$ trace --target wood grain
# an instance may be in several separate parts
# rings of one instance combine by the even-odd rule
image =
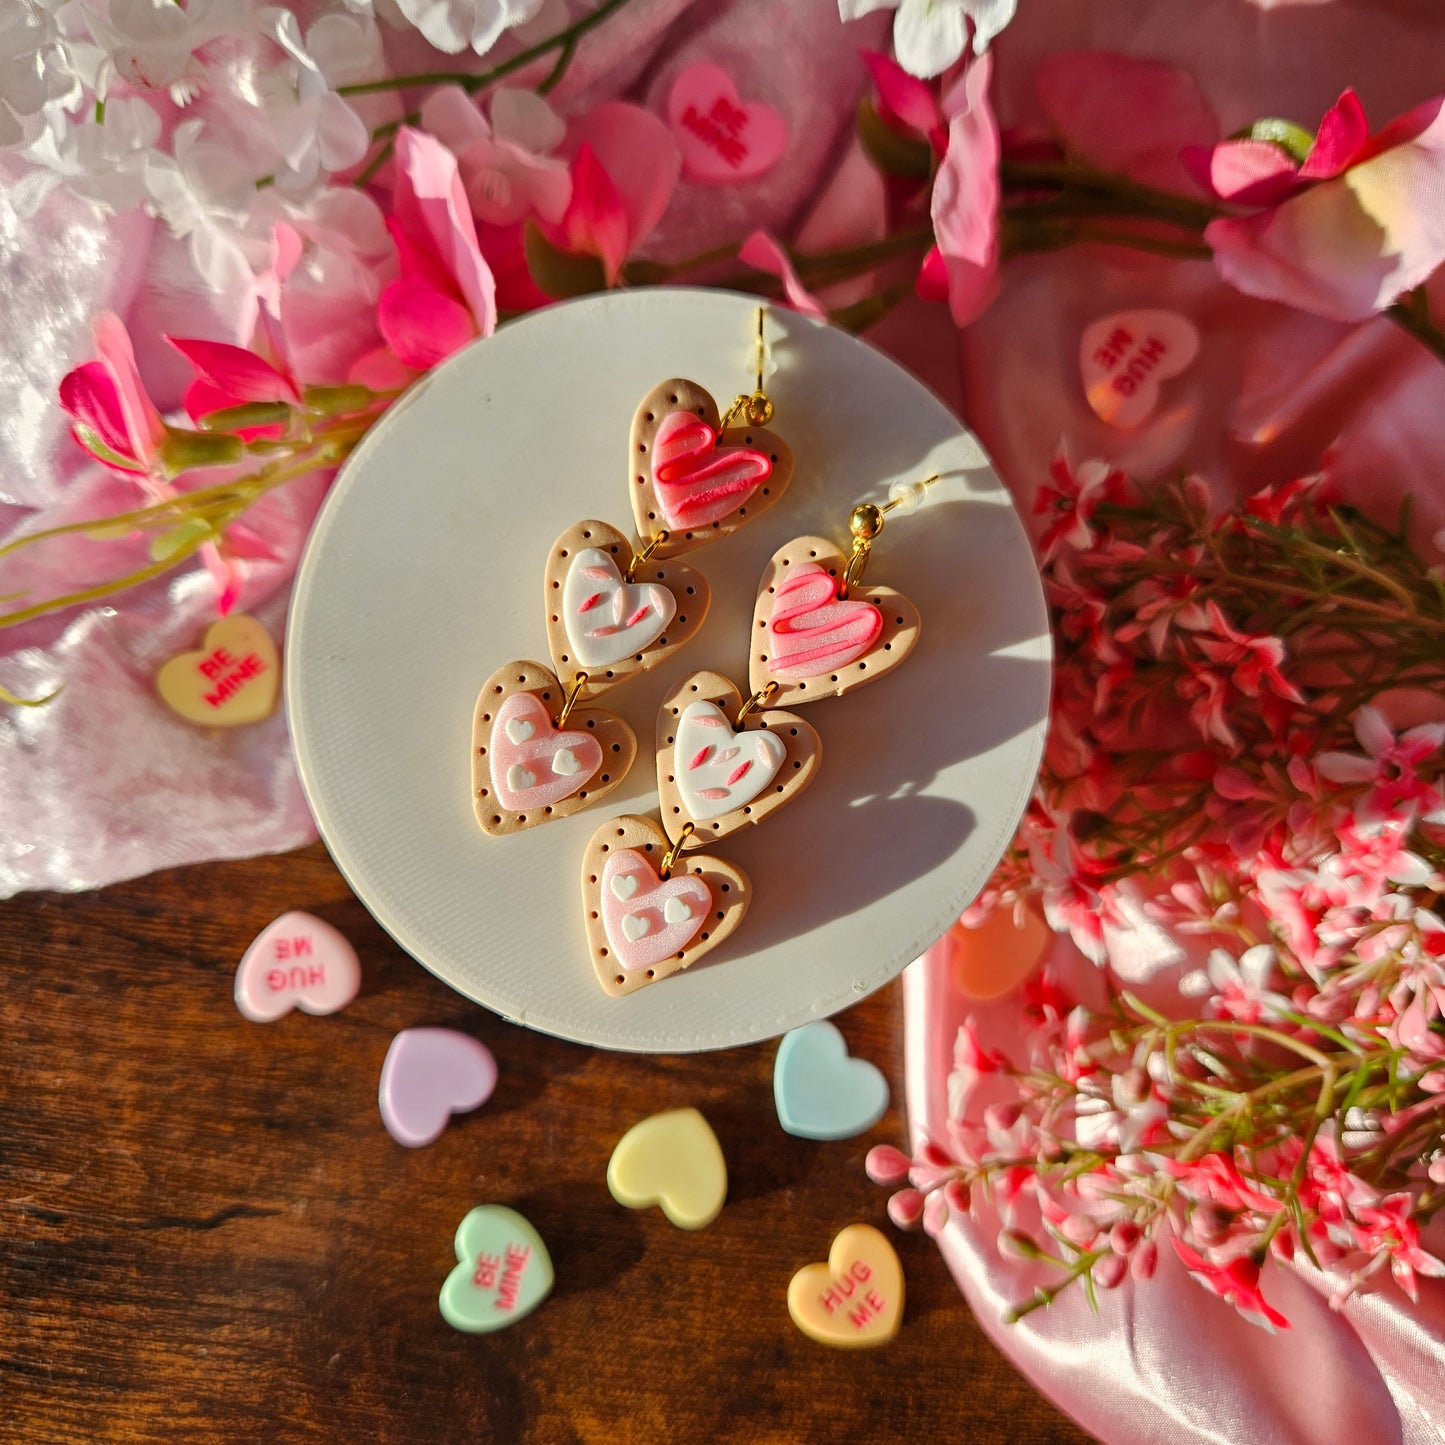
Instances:
[[[592,1051],[508,1025],[457,996],[402,953],[367,915],[318,846],[287,856],[177,870],[93,895],[24,898],[4,905],[0,958],[0,1439],[7,1445],[93,1445],[97,1442],[520,1442],[525,1445],[738,1441],[759,1445],[844,1441],[1078,1442],[1087,1440],[1004,1361],[974,1322],[928,1239],[894,1233],[909,1294],[902,1335],[879,1352],[830,1351],[800,1335],[786,1316],[787,1281],[849,1222],[885,1223],[885,1195],[862,1174],[867,1147],[903,1137],[897,1107],[862,1140],[811,1144],[780,1133],[771,1101],[772,1044],[700,1056],[643,1058]],[[604,1178],[611,1147],[629,1125],[657,1108],[697,1105],[718,1133],[730,1166],[730,1199],[718,1222],[696,1236],[612,1202]],[[436,1309],[459,1219],[487,1200],[519,1208],[546,1239],[558,1273],[555,1295],[517,1328],[476,1338],[451,1331]],[[231,1003],[232,974],[245,945],[272,918],[292,907],[313,911],[347,933],[363,958],[363,992],[342,1015],[249,1024]],[[494,1099],[421,1151],[398,1147],[381,1128],[375,1098],[381,1063],[394,1032],[419,1023],[458,1027],[484,1040],[502,1070]],[[901,1005],[894,985],[839,1018],[852,1048],[901,1081]]]

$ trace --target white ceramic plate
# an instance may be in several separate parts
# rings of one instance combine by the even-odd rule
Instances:
[[[1048,706],[1050,645],[1039,580],[1019,518],[976,441],[920,382],[861,341],[788,311],[770,311],[776,430],[795,451],[796,477],[784,501],[734,537],[687,554],[713,585],[712,610],[697,639],[667,667],[610,692],[599,703],[631,722],[640,756],[626,782],[593,809],[507,838],[487,837],[475,823],[470,798],[470,731],[475,694],[490,672],[513,658],[547,662],[541,573],[549,544],[575,520],[597,516],[630,533],[628,434],[635,405],[656,382],[675,375],[699,381],[724,405],[750,384],[756,300],[713,290],[616,293],[540,310],[451,358],[378,424],[344,467],[313,530],[298,576],[287,630],[286,699],[302,779],[325,842],[359,897],[403,947],[457,990],[504,1016],[546,1032],[609,1048],[658,1052],[721,1048],[769,1037],[841,1009],[889,980],[945,930],[981,888],[1017,827],[1040,758]],[[655,812],[654,717],[663,691],[687,672],[716,667],[746,687],[747,636],[758,579],[770,554],[793,536],[817,532],[845,544],[850,506],[935,471],[945,474],[920,513],[888,521],[867,574],[908,594],[923,614],[922,640],[905,666],[849,696],[807,706],[825,746],[819,779],[794,803],[759,827],[712,846],[750,874],[755,898],[739,932],[692,968],[624,999],[605,996],[593,975],[583,931],[579,862],[590,834],[613,814]]]

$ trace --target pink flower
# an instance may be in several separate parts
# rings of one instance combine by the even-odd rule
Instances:
[[[932,86],[907,72],[894,60],[880,53],[864,50],[860,55],[869,71],[877,92],[879,116],[900,129],[914,132],[926,138],[937,156],[944,156],[948,143],[948,122]]]
[[[1228,1018],[1251,1024],[1279,1016],[1290,1008],[1289,999],[1267,987],[1276,970],[1276,953],[1269,944],[1250,947],[1237,961],[1223,949],[1211,950],[1205,970],[1193,970],[1181,980],[1180,989],[1186,996],[1206,999],[1205,1017]]]
[[[1228,671],[1236,688],[1246,696],[1257,699],[1267,691],[1290,702],[1303,704],[1304,700],[1298,689],[1283,676],[1278,667],[1286,655],[1283,642],[1275,637],[1242,633],[1233,628],[1215,602],[1206,603],[1208,631],[1197,634],[1197,645],[1207,658]]]
[[[1419,777],[1419,766],[1438,751],[1445,740],[1445,724],[1433,723],[1418,726],[1396,735],[1377,708],[1366,706],[1354,715],[1354,731],[1365,754],[1328,752],[1317,758],[1317,771],[1332,782],[1370,787],[1356,807],[1356,817],[1363,823],[1379,822],[1401,813],[1411,817],[1422,812],[1428,821],[1444,821],[1445,800],[1437,787]]]
[[[985,1048],[978,1036],[976,1021],[969,1015],[960,1027],[956,1038],[953,1055],[953,1069],[948,1078],[949,1113],[952,1118],[961,1119],[966,1111],[969,1098],[984,1076],[999,1072],[1007,1067],[1007,1060],[998,1052]]]
[[[1359,1205],[1354,1210],[1355,1217],[1362,1227],[1358,1232],[1358,1243],[1371,1255],[1388,1254],[1392,1275],[1412,1301],[1418,1301],[1417,1274],[1433,1277],[1445,1277],[1445,1263],[1425,1251],[1420,1244],[1418,1223],[1410,1216],[1415,1201],[1410,1193],[1401,1192],[1387,1196],[1376,1205]]]
[[[1223,1265],[1210,1262],[1189,1246],[1174,1238],[1172,1243],[1179,1257],[1194,1278],[1234,1307],[1242,1317],[1272,1332],[1279,1328],[1290,1328],[1290,1322],[1264,1300],[1259,1285],[1260,1265],[1247,1256],[1238,1257]]]
[[[1108,463],[1097,459],[1083,462],[1076,469],[1062,446],[1050,463],[1051,484],[1041,485],[1034,498],[1034,514],[1051,518],[1039,544],[1041,560],[1047,564],[1064,545],[1078,551],[1085,551],[1093,545],[1094,535],[1089,523],[1100,504],[1118,498],[1124,486],[1124,474]]]
[[[1198,1202],[1212,1204],[1229,1213],[1238,1213],[1249,1209],[1270,1217],[1280,1210],[1281,1202],[1247,1182],[1229,1155],[1214,1152],[1188,1162],[1163,1156],[1159,1161],[1161,1167],[1180,1180],[1183,1191]]]
[[[1207,157],[1207,172],[1216,190],[1234,204],[1260,208],[1252,214],[1215,219],[1204,232],[1222,276],[1241,291],[1338,320],[1362,320],[1382,310],[1430,276],[1445,259],[1445,209],[1422,200],[1445,187],[1445,98],[1435,98],[1402,115],[1371,138],[1359,100],[1348,90],[1325,117],[1308,155],[1298,163],[1280,148],[1255,141],[1224,142]]]
[[[381,293],[377,323],[392,353],[406,366],[426,371],[476,337],[490,336],[496,324],[495,285],[491,271],[482,255],[454,156],[435,138],[405,126],[397,138],[396,187],[389,226],[399,254],[401,275]]]
[[[81,446],[113,469],[158,481],[166,476],[161,453],[168,431],[140,376],[130,339],[122,321],[114,313],[104,312],[92,324],[98,359],[75,368],[62,379],[59,387],[61,406],[74,418],[74,435]]]
[[[803,286],[789,257],[781,245],[765,231],[752,232],[739,250],[739,259],[745,264],[778,277],[782,280],[787,303],[801,313],[822,320],[827,320],[827,310],[818,299]]]
[[[993,60],[987,55],[975,60],[944,100],[942,113],[948,120],[947,149],[935,179],[930,206],[936,244],[925,260],[917,285],[924,299],[947,299],[955,325],[965,326],[988,308],[998,291],[999,237],[998,229],[1000,136],[987,96]]]

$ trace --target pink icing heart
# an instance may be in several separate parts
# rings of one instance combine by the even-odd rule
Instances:
[[[609,855],[601,877],[601,907],[604,929],[618,964],[626,971],[650,966],[682,951],[705,925],[714,904],[708,884],[694,875],[679,874],[662,881],[643,852],[636,849],[626,849]]]
[[[408,1147],[422,1147],[436,1140],[446,1128],[451,1114],[469,1112],[487,1101],[494,1090],[498,1072],[496,1062],[487,1047],[464,1033],[438,1028],[412,1028],[394,1036],[381,1071],[378,1100],[382,1121],[394,1140]]]
[[[1194,361],[1201,345],[1198,331],[1186,317],[1168,310],[1143,309],[1114,313],[1089,324],[1081,335],[1080,362],[1084,391],[1091,407],[1101,419],[1119,428],[1133,428],[1145,422],[1158,405],[1161,382],[1183,373]]]
[[[691,411],[671,412],[658,427],[653,445],[652,468],[654,488],[669,528],[704,527],[736,510],[773,471],[770,457],[749,447],[737,445],[717,446],[717,432]]]
[[[865,654],[882,632],[883,620],[878,608],[866,601],[837,599],[837,581],[817,563],[807,562],[794,566],[777,588],[767,628],[770,641],[769,674],[782,680],[804,679],[834,672]]]
[[[257,936],[245,953],[236,972],[234,994],[237,1007],[246,1018],[256,1022],[270,1022],[297,1008],[314,1015],[333,1014],[346,1006],[356,996],[360,983],[360,966],[355,951],[345,937],[328,923],[304,912],[292,911],[280,916]]]
[[[668,100],[668,119],[682,156],[684,171],[690,180],[712,184],[725,184],[757,177],[771,169],[787,148],[788,130],[779,112],[760,102],[743,102],[730,75],[714,63],[699,62],[683,70],[674,81]]]
[[[602,764],[602,750],[596,739],[584,730],[557,732],[542,701],[530,691],[510,694],[498,710],[492,730],[490,764],[494,791],[501,805],[513,813],[548,806],[569,797],[584,787]]]

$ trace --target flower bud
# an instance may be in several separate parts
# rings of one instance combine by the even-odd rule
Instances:
[[[1116,1093],[1117,1102],[1121,1104],[1139,1105],[1149,1098],[1152,1091],[1150,1078],[1142,1067],[1135,1065],[1119,1076]]]
[[[244,444],[237,435],[204,433],[168,427],[158,450],[159,456],[167,475],[173,477],[191,469],[235,464],[243,460],[245,455]]]
[[[967,1184],[958,1179],[950,1180],[945,1186],[943,1193],[951,1210],[960,1213],[967,1213],[971,1206],[971,1192]]]
[[[911,1229],[916,1227],[922,1215],[924,1206],[924,1197],[919,1190],[908,1188],[896,1192],[888,1200],[887,1211],[890,1219],[899,1229]]]
[[[868,1177],[873,1183],[889,1187],[902,1183],[909,1171],[910,1161],[899,1149],[890,1145],[878,1145],[869,1151],[865,1161],[865,1170]]]
[[[925,1202],[922,1215],[923,1228],[928,1235],[935,1238],[941,1233],[949,1218],[949,1208],[947,1200],[942,1192],[935,1192],[928,1195]]]
[[[1127,1256],[1135,1249],[1141,1237],[1139,1226],[1126,1219],[1115,1224],[1110,1232],[1109,1239],[1111,1249],[1118,1255]]]
[[[1137,1280],[1144,1281],[1152,1277],[1157,1267],[1158,1259],[1157,1245],[1151,1240],[1145,1240],[1132,1254],[1129,1264],[1131,1274]]]
[[[1000,1232],[998,1239],[998,1247],[1001,1254],[1010,1257],[1030,1260],[1039,1258],[1042,1252],[1033,1239],[1022,1231],[1015,1229],[1008,1229]]]
[[[1099,1232],[1097,1221],[1092,1216],[1085,1214],[1069,1214],[1060,1225],[1060,1231],[1069,1242],[1083,1248],[1088,1248],[1097,1237]]]
[[[1092,1268],[1092,1275],[1095,1282],[1101,1289],[1112,1289],[1118,1287],[1128,1275],[1129,1263],[1124,1257],[1116,1254],[1109,1254],[1096,1261]]]

